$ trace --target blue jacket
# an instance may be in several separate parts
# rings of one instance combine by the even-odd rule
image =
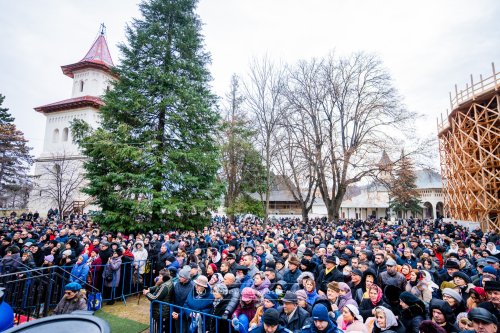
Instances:
[[[181,282],[177,282],[174,286],[174,304],[180,306],[184,306],[185,303],[188,297],[189,293],[191,293],[193,290],[194,283],[191,281],[187,282],[189,283],[183,284]]]
[[[333,322],[329,320],[329,323],[326,329],[320,333],[343,333],[343,331],[337,327],[336,323]],[[309,325],[307,325],[302,328],[302,333],[315,333],[319,332],[315,325],[314,326],[314,322],[313,322]]]
[[[83,256],[83,261],[79,264],[75,264],[72,269],[71,272],[70,281],[73,282],[77,282],[83,285],[84,284],[86,283],[86,279],[89,272],[90,267],[86,264],[88,260],[88,255],[83,253],[82,258]]]
[[[253,279],[247,274],[240,282],[240,291],[241,291],[246,287],[252,287],[253,283]]]
[[[183,307],[189,309],[201,312],[209,313],[212,309],[214,297],[211,291],[210,285],[205,289],[205,293],[199,296],[196,292],[195,287],[193,287],[191,292],[189,293],[186,301]],[[186,311],[186,315],[190,315],[190,311]]]
[[[293,284],[297,283],[297,280],[301,273],[302,273],[300,269],[296,268],[295,272],[291,272],[291,270],[287,270],[284,275],[283,278],[283,280],[285,280],[287,284],[286,286],[286,290],[289,290],[293,285]]]

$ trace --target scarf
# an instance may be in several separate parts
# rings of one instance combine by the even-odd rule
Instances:
[[[375,325],[383,331],[390,329],[390,328],[398,326],[398,323],[396,318],[393,312],[390,310],[382,306],[379,306],[375,309],[379,309],[383,311],[385,315],[386,323],[385,327],[383,328],[382,328],[379,326],[377,321],[375,321]]]
[[[379,286],[373,285],[376,286],[377,290],[377,297],[375,302],[371,301],[371,302],[373,306],[377,306],[378,302],[379,303],[383,296],[383,292],[382,290]],[[373,287],[374,286],[370,287],[373,288]]]

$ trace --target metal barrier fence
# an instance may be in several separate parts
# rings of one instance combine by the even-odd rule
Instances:
[[[114,274],[119,274],[119,279],[115,279],[111,281],[106,281],[104,274],[107,265],[92,265],[87,277],[86,283],[91,286],[97,289],[101,292],[103,301],[107,301],[119,299],[125,302],[126,297],[140,293],[147,286],[153,286],[155,276],[152,269],[146,270],[143,274],[139,274],[140,267],[144,264],[144,267],[154,267],[155,262],[150,260],[146,260],[144,261],[122,263],[119,270],[120,271]],[[62,267],[71,271],[72,267]],[[136,263],[138,264],[138,268],[135,267]]]
[[[83,288],[87,291],[87,295],[101,293],[103,301],[122,299],[125,303],[125,297],[139,293],[147,286],[154,286],[154,275],[151,270],[140,275],[135,268],[135,262],[121,263],[119,270],[120,278],[107,284],[103,275],[106,265],[94,265],[88,275],[87,280],[83,281],[71,274],[72,266],[56,266],[31,269],[21,264],[22,270],[6,274],[0,273],[0,287],[4,287],[4,301],[12,307],[15,313],[15,324],[47,316],[51,309],[55,308],[64,295],[65,285],[73,280],[81,284]],[[144,266],[149,264],[145,261]]]
[[[211,314],[202,312],[168,303],[159,301],[152,301],[150,307],[150,333],[167,333],[171,332],[184,333],[226,333],[239,332],[232,327],[231,321]],[[173,312],[177,313],[177,320],[173,316]]]

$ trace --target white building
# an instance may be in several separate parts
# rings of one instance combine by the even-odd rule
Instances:
[[[389,206],[390,198],[388,188],[380,183],[374,183],[363,186],[351,187],[346,194],[340,208],[339,217],[343,219],[365,219],[370,216],[379,217],[396,217],[394,213],[390,211]],[[443,205],[442,182],[440,174],[430,169],[416,170],[416,185],[423,206],[422,211],[414,217],[427,218],[443,217]],[[295,200],[291,194],[284,185],[276,185],[271,192],[270,199],[270,214],[274,216],[301,216],[300,206]],[[387,182],[391,176],[391,170],[389,166],[393,164],[389,158],[385,151],[384,151],[378,164],[381,171],[379,177]],[[318,217],[327,216],[327,210],[318,190],[313,206],[309,215],[311,217]],[[412,212],[406,212],[404,217],[408,217],[412,216]],[[255,200],[259,197],[254,195]]]
[[[57,207],[57,201],[53,198],[57,191],[64,195],[64,191],[76,184],[78,189],[69,195],[64,206],[64,211],[89,209],[92,199],[79,191],[83,185],[83,171],[82,164],[84,159],[77,145],[72,142],[71,122],[76,119],[82,119],[94,128],[99,127],[99,108],[104,105],[100,97],[111,87],[111,82],[117,78],[111,73],[111,67],[114,66],[107,44],[103,27],[100,34],[81,61],[61,67],[63,73],[72,79],[71,98],[34,108],[38,112],[43,113],[46,117],[43,151],[35,162],[35,186],[30,196],[29,207],[32,212],[36,210],[43,214],[51,207]]]

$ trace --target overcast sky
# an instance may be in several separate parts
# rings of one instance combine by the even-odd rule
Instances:
[[[273,58],[292,63],[298,60],[324,56],[334,50],[341,54],[364,51],[377,54],[391,74],[395,84],[409,109],[424,114],[425,118],[416,125],[422,136],[436,134],[436,117],[450,108],[448,94],[457,83],[460,88],[470,81],[470,76],[491,75],[491,62],[495,62],[500,70],[500,19],[500,0],[466,1],[458,0],[430,1],[278,0],[200,0],[198,12],[204,24],[206,48],[212,55],[211,71],[214,78],[213,86],[216,93],[222,95],[227,91],[232,73],[245,74],[251,57],[267,54]],[[115,63],[120,59],[116,44],[123,41],[125,24],[138,15],[137,0],[89,0],[81,1],[47,0],[0,0],[0,93],[6,96],[4,104],[15,116],[17,125],[29,140],[35,156],[41,154],[46,117],[34,111],[34,107],[70,98],[72,80],[62,74],[60,66],[77,62],[85,55],[97,35],[100,22],[106,23],[108,44]]]

